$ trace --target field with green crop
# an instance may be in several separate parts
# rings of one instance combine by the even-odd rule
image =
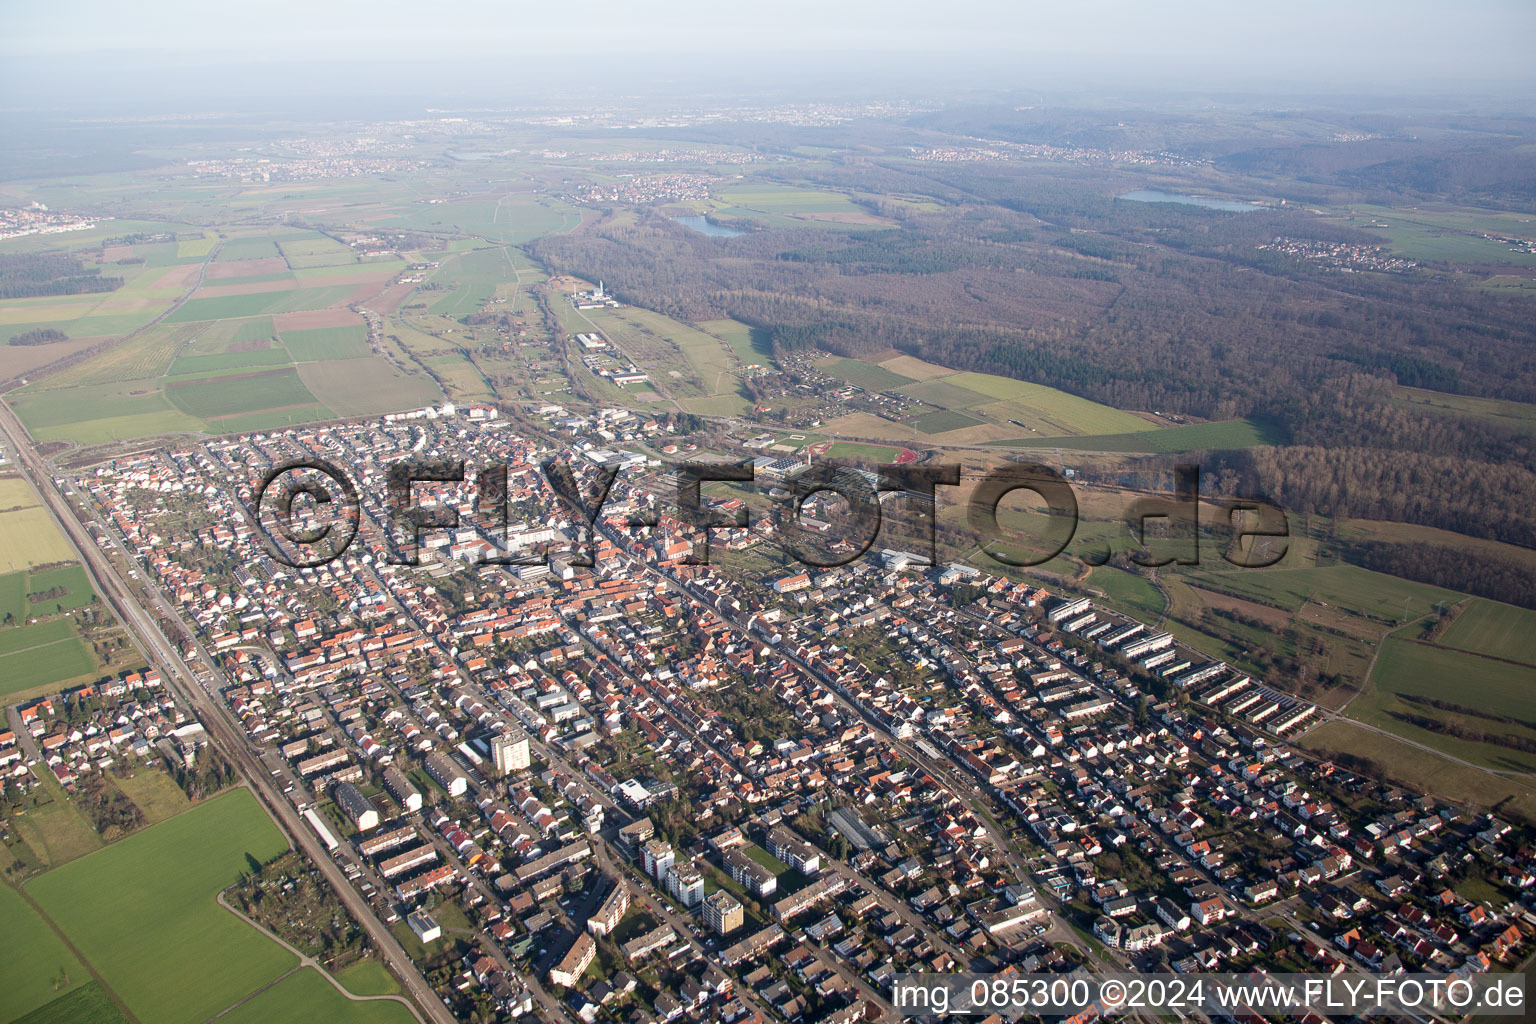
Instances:
[[[166,318],[167,324],[257,316],[267,314],[324,309],[344,303],[356,290],[353,285],[330,285],[324,286],[191,299]]]
[[[35,615],[46,615],[81,608],[91,603],[93,592],[83,567],[79,564],[28,574],[26,589],[29,599],[29,613]],[[42,596],[56,590],[63,590],[62,594]]]
[[[278,257],[280,254],[274,241],[270,238],[262,236],[234,238],[225,240],[217,255],[215,262],[230,262]]]
[[[28,612],[27,591],[27,571],[17,571],[0,575],[0,624],[8,626],[18,624]]]
[[[76,633],[71,617],[63,617],[29,625],[0,629],[0,696],[27,691],[45,684],[72,679],[93,672],[97,667],[97,660]]]
[[[400,984],[378,959],[370,957],[358,961],[335,973],[335,977],[353,994],[362,996],[395,994],[400,992]]]
[[[313,968],[303,968],[219,1018],[221,1024],[310,1024],[315,1021],[324,1021],[328,1024],[414,1024],[415,1018],[406,1007],[392,1000],[350,1001],[340,993]]]
[[[838,358],[818,365],[821,370],[829,375],[870,391],[883,391],[892,390],[914,383],[912,379],[886,369],[876,364],[849,358]]]
[[[368,345],[367,328],[362,325],[298,330],[284,330],[281,334],[281,341],[296,362],[310,362],[331,359],[347,359],[365,357],[372,353]]]
[[[93,980],[33,1011],[15,1020],[14,1024],[127,1024],[127,1020],[102,987]]]
[[[217,905],[214,896],[248,870],[252,859],[260,863],[284,852],[287,844],[248,791],[239,788],[28,882],[27,891],[58,925],[140,1020],[177,1024],[199,1024],[294,966],[294,957]]]
[[[1438,643],[1443,646],[1536,666],[1536,611],[1499,603],[1475,597],[1439,639]]]
[[[204,355],[180,356],[171,364],[169,375],[174,378],[188,379],[201,375],[209,375],[229,371],[288,364],[290,360],[288,352],[281,348],[265,348],[254,350],[216,353]]]
[[[172,403],[189,415],[210,419],[225,416],[298,406],[319,406],[318,400],[305,387],[296,370],[290,367],[238,375],[175,383],[167,387],[166,394]]]
[[[88,972],[48,925],[16,890],[0,883],[0,917],[6,936],[6,954],[0,958],[0,1023],[6,1024],[39,1008],[90,981]]]
[[[918,417],[910,421],[912,426],[924,434],[933,435],[980,425],[982,421],[952,410],[938,410]]]
[[[1188,577],[1191,582],[1293,612],[1310,602],[1333,606],[1388,624],[1396,625],[1430,613],[1438,603],[1452,604],[1461,596],[1453,592],[1348,565],[1336,565],[1298,569],[1235,570],[1212,573],[1193,573]]]
[[[1369,689],[1348,707],[1349,716],[1466,760],[1496,768],[1529,772],[1536,769],[1536,755],[1479,739],[1483,736],[1511,736],[1528,743],[1536,740],[1536,730],[1525,723],[1536,723],[1536,688],[1531,685],[1531,668],[1396,637],[1385,640],[1370,679]],[[1457,736],[1430,729],[1406,719],[1409,715],[1476,733]],[[1438,707],[1405,699],[1417,697],[1452,704],[1455,708]]]
[[[1101,591],[1106,595],[1104,601],[1111,607],[1149,624],[1160,620],[1168,603],[1164,595],[1147,577],[1110,566],[1100,566],[1092,570],[1085,584],[1088,589]]]
[[[300,378],[312,393],[320,397],[337,416],[373,415],[422,407],[443,400],[442,390],[425,373],[405,374],[380,356],[358,359],[335,360],[301,364],[298,369]]]

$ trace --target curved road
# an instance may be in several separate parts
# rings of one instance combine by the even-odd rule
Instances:
[[[220,906],[266,936],[299,959],[299,969],[313,968],[323,977],[346,999],[353,1002],[386,1001],[396,1002],[405,1006],[417,1020],[421,1022],[421,1015],[413,1003],[402,996],[390,994],[383,995],[363,996],[352,994],[314,958],[307,955],[244,913],[229,904],[222,891],[215,897]]]

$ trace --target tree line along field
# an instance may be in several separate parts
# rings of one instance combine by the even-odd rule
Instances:
[[[1243,419],[1142,430],[1129,433],[1085,435],[1072,437],[1018,438],[985,442],[996,447],[1057,448],[1076,451],[1148,454],[1178,454],[1206,450],[1230,450],[1283,442],[1284,434],[1271,424],[1253,420]]]
[[[907,423],[923,435],[941,435],[954,431],[968,431],[949,440],[995,444],[1030,443],[998,439],[998,434],[1014,434],[1021,428],[1034,429],[1044,437],[1079,435],[1109,435],[1134,438],[1134,432],[1159,433],[1154,424],[1136,415],[1040,385],[984,373],[963,372],[905,355],[876,362],[842,356],[818,363],[818,370],[868,391],[898,393],[936,408],[918,414]],[[986,426],[985,434],[973,433],[970,428]]]
[[[1499,603],[1475,597],[1437,641],[1441,645],[1536,667],[1536,611]]]
[[[1396,635],[1383,643],[1367,691],[1349,706],[1349,716],[1462,759],[1500,771],[1532,772],[1536,770],[1536,691],[1531,688],[1532,667],[1447,648]],[[1527,746],[1526,750],[1497,740],[1504,736]]]
[[[222,1019],[276,1021],[330,1020],[408,1022],[412,1017],[400,1004],[385,1002],[350,1003],[312,968],[290,974],[298,964],[292,954],[218,905],[215,897],[255,863],[265,862],[288,850],[287,843],[248,790],[239,787],[30,880],[24,890],[138,1020],[176,1024],[196,1024],[228,1010]],[[33,991],[33,1002],[52,993]]]

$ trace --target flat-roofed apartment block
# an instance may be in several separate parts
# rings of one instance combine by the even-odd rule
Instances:
[[[667,891],[687,909],[696,906],[704,899],[704,882],[702,874],[689,862],[674,864],[666,880]]]
[[[704,899],[702,904],[704,920],[709,927],[718,934],[724,936],[740,928],[744,923],[744,909],[742,903],[726,889],[718,889]]]
[[[527,734],[519,729],[497,735],[491,740],[492,761],[498,773],[504,774],[528,769],[531,764],[530,740]]]

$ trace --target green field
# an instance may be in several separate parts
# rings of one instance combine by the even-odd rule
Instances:
[[[308,1024],[321,1020],[328,1024],[414,1024],[415,1018],[405,1006],[393,1000],[349,1001],[313,968],[303,968],[219,1018],[222,1024]]]
[[[773,365],[771,338],[770,332],[760,328],[754,328],[734,320],[725,319],[701,322],[698,327],[726,342],[742,364]]]
[[[980,425],[982,421],[977,420],[962,413],[951,410],[940,410],[919,416],[911,421],[911,425],[921,432],[930,435]]]
[[[1059,428],[1063,433],[1082,434],[1124,433],[1155,429],[1152,424],[1135,415],[1042,385],[989,374],[964,372],[943,379],[948,383],[994,398],[996,403],[971,409],[1003,420],[1015,418],[1011,410],[1018,409],[1021,415],[1038,417],[1049,427]]]
[[[286,330],[281,333],[281,341],[296,362],[309,362],[333,359],[349,359],[369,356],[371,352],[368,343],[367,327],[361,325],[303,330]]]
[[[1530,668],[1395,637],[1385,640],[1371,675],[1369,690],[1349,706],[1349,716],[1475,763],[1529,772],[1536,768],[1536,755],[1495,745],[1446,735],[1395,718],[1393,713],[1409,713],[1431,719],[1469,723],[1489,734],[1511,734],[1527,740],[1536,738],[1536,732],[1523,723],[1536,723],[1536,687],[1532,687]],[[1403,701],[1401,695],[1426,697],[1467,707],[1487,715],[1520,720],[1516,722],[1496,722]]]
[[[127,1024],[126,1018],[99,984],[93,981],[75,989],[34,1011],[16,1019],[15,1024]]]
[[[28,603],[26,598],[27,590],[27,574],[24,570],[0,575],[0,624],[10,625],[17,624],[27,614]]]
[[[81,608],[91,603],[93,592],[83,567],[77,564],[65,567],[29,574],[26,589],[29,594],[39,594],[61,587],[67,591],[64,595],[44,599],[34,603],[29,601],[29,614],[44,615]]]
[[[75,632],[73,621],[66,617],[36,624],[0,630],[0,695],[27,691],[45,684],[64,681],[93,672],[98,668],[95,657]]]
[[[1513,251],[1509,245],[1479,236],[1484,231],[1518,236],[1528,234],[1529,229],[1515,226],[1495,212],[1452,208],[1403,210],[1380,207],[1356,207],[1368,216],[1354,220],[1356,226],[1380,235],[1394,253],[1410,258],[1464,264],[1505,264],[1517,266],[1536,266],[1536,255]]]
[[[308,288],[280,290],[250,294],[191,299],[166,318],[167,324],[257,316],[275,313],[305,311],[327,308],[344,303],[356,290],[355,285],[331,285]]]
[[[30,389],[14,393],[8,398],[12,407],[37,441],[74,440],[84,445],[171,432],[195,432],[204,429],[204,423],[179,411],[168,402],[158,380],[120,380],[114,383],[93,384],[54,391],[34,391]]]
[[[44,1006],[72,990],[90,981],[88,971],[19,893],[8,885],[0,884],[0,918],[6,938],[6,953],[0,960],[0,993],[4,993],[0,1013],[0,1024],[4,1024]]]
[[[1536,405],[1520,402],[1449,394],[1416,388],[1398,387],[1393,394],[1393,404],[1419,412],[1432,412],[1455,418],[1467,418],[1525,435],[1536,435]]]
[[[289,354],[279,347],[246,351],[213,353],[205,355],[180,356],[170,365],[169,374],[173,377],[190,377],[217,371],[234,370],[286,364],[290,362]]]
[[[1311,568],[1244,570],[1215,573],[1192,573],[1187,577],[1190,582],[1293,612],[1310,602],[1340,608],[1389,624],[1396,625],[1430,613],[1440,601],[1449,605],[1460,598],[1456,593],[1347,565],[1336,565]]]
[[[214,262],[230,262],[277,257],[281,255],[273,239],[265,237],[250,237],[226,239]]]
[[[952,410],[962,410],[979,406],[995,401],[994,397],[951,383],[943,378],[915,382],[901,387],[900,391],[927,404]]]
[[[350,247],[323,235],[278,241],[278,248],[286,261],[294,270],[355,265],[359,262],[356,252]]]
[[[714,195],[714,200],[727,205],[713,212],[725,218],[739,217],[756,220],[773,227],[808,226],[864,228],[884,225],[842,194],[761,183],[724,189]]]
[[[758,845],[749,843],[742,848],[742,852],[751,859],[760,865],[767,868],[777,876],[784,874],[790,870],[789,866]]]
[[[335,973],[336,979],[353,994],[363,996],[396,994],[400,992],[400,984],[378,959],[370,957],[361,960]]]
[[[1250,420],[1233,420],[1155,429],[1144,429],[1129,433],[1087,435],[1071,437],[1030,437],[986,442],[997,447],[1054,448],[1083,451],[1172,454],[1203,450],[1228,450],[1285,443],[1285,434],[1278,427]]]
[[[870,391],[882,391],[893,390],[914,383],[913,379],[886,369],[876,364],[849,358],[839,358],[819,365],[820,369],[829,375]]]
[[[298,368],[299,376],[310,392],[319,397],[335,415],[343,417],[378,414],[422,407],[442,401],[442,391],[434,381],[424,373],[404,374],[383,357],[303,363]],[[220,424],[228,428],[228,421]]]
[[[1143,576],[1110,566],[1102,566],[1093,568],[1086,582],[1087,588],[1101,590],[1106,595],[1104,603],[1145,623],[1155,623],[1161,619],[1167,604],[1164,594],[1151,582]]]
[[[1475,597],[1437,642],[1443,646],[1536,666],[1536,611],[1499,603]]]
[[[849,442],[836,442],[830,446],[826,454],[828,458],[853,460],[862,462],[893,463],[901,453],[903,449]]]
[[[296,963],[293,956],[216,904],[215,895],[249,869],[251,859],[261,863],[283,853],[287,844],[248,790],[237,789],[34,879],[26,889],[140,1020],[177,1024],[197,1024],[282,974]]]
[[[175,406],[190,415],[210,419],[219,417],[299,406],[319,406],[318,402],[304,385],[295,369],[290,367],[230,377],[205,378],[201,380],[175,383],[167,387],[166,395]],[[308,418],[327,418],[322,415]]]

